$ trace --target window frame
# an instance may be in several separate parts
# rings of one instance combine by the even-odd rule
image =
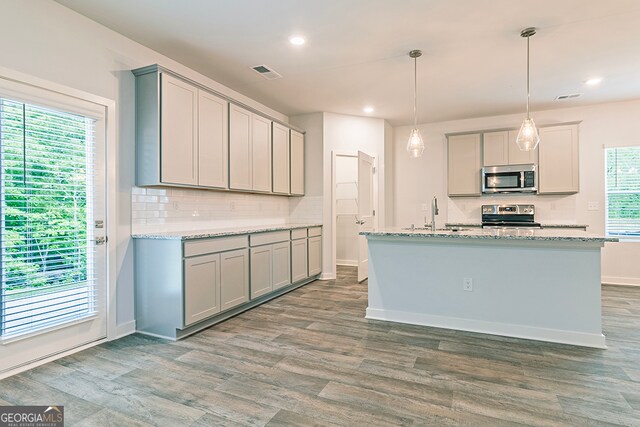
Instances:
[[[637,190],[627,191],[609,191],[608,186],[608,154],[609,150],[627,149],[631,148],[636,149],[640,152],[640,145],[635,144],[633,145],[611,146],[604,146],[604,189],[605,207],[604,228],[606,237],[611,237],[619,239],[620,242],[640,242],[640,234],[636,235],[626,234],[611,233],[609,227],[609,194],[636,194],[640,196],[640,179],[639,181]]]

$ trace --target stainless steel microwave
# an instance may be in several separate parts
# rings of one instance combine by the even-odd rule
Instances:
[[[482,168],[481,172],[482,184],[482,193],[537,193],[537,166],[534,164],[522,164],[520,165],[496,166],[486,167]]]

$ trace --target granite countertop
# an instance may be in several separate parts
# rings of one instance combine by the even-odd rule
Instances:
[[[566,228],[570,229],[574,228],[579,229],[585,229],[589,226],[586,224],[572,224],[550,223],[541,223],[541,228]],[[478,228],[482,227],[482,223],[446,223],[444,227],[450,228],[463,227]]]
[[[413,230],[400,228],[385,228],[372,231],[361,232],[360,234],[367,236],[390,237],[436,238],[469,239],[516,240],[570,241],[573,242],[617,242],[618,238],[605,237],[579,230],[567,229],[477,229],[456,231],[446,230],[438,230],[434,231],[422,229]]]
[[[149,233],[142,233],[132,234],[131,238],[140,239],[178,240],[187,240],[207,238],[220,237],[257,233],[276,231],[281,231],[304,228],[315,227],[322,227],[322,224],[281,224],[283,225],[250,226],[227,228],[222,228],[199,230],[192,230],[165,232]]]

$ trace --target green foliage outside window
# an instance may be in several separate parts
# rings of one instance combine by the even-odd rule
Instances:
[[[59,290],[87,281],[86,269],[87,257],[87,145],[91,130],[86,118],[11,101],[0,98],[0,135],[1,147],[0,170],[2,174],[2,202],[0,208],[2,223],[2,238],[0,242],[2,258],[2,281],[3,291],[38,289],[54,286]]]

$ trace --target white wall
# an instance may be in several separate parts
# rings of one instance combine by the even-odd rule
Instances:
[[[134,165],[134,79],[129,70],[151,64],[158,63],[281,120],[287,121],[287,117],[256,102],[161,55],[50,0],[0,0],[0,38],[5,41],[0,58],[0,66],[15,70],[116,101],[117,115],[117,176],[109,178],[109,184],[117,187],[117,218],[109,218],[111,227],[115,227],[115,239],[113,232],[111,242],[117,246],[117,324],[122,325],[130,324],[134,317],[133,290],[133,255],[131,238],[131,203],[135,172]]]
[[[445,133],[512,127],[518,128],[523,118],[523,114],[517,114],[433,123],[419,126],[426,143],[425,153],[421,159],[410,159],[407,155],[405,149],[410,127],[398,127],[394,129],[395,151],[394,213],[396,226],[407,226],[412,223],[421,224],[425,215],[430,216],[430,204],[425,212],[421,208],[434,194],[447,203],[440,203],[439,224],[447,222],[480,222],[480,204],[507,201],[517,203],[532,203],[536,205],[536,218],[542,222],[587,224],[591,233],[604,234],[605,213],[604,174],[604,146],[619,146],[640,145],[637,129],[637,122],[640,115],[640,100],[535,112],[531,114],[539,126],[567,122],[580,121],[580,192],[574,195],[560,196],[512,196],[508,195],[488,197],[447,198],[446,179],[447,167]],[[607,244],[603,250],[602,281],[615,283],[640,284],[640,243],[625,242],[616,244]],[[588,202],[598,202],[600,208],[596,211],[587,210]]]

